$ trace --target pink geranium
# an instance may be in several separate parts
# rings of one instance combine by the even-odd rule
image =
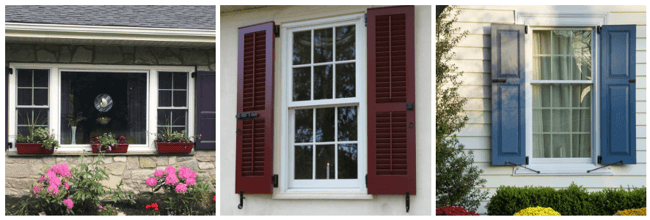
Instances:
[[[63,199],[63,204],[67,206],[67,209],[72,209],[74,204],[73,205],[73,201],[70,199],[65,199],[64,201]]]
[[[168,172],[166,178],[166,179],[164,183],[167,184],[172,185],[176,184],[179,180],[178,179],[174,173],[169,174]]]
[[[169,175],[175,175],[176,171],[174,167],[173,166],[169,166],[165,169],[165,173]]]
[[[146,185],[150,187],[154,187],[157,183],[157,179],[152,177],[150,179],[149,177],[146,181]]]
[[[185,184],[181,183],[179,183],[176,187],[175,189],[177,193],[183,193],[187,191],[187,188]]]
[[[164,173],[164,171],[162,170],[156,170],[154,173],[155,176],[160,178],[163,177]]]
[[[185,181],[188,186],[195,185],[196,183],[195,179],[189,178],[187,179],[185,180],[187,181]]]

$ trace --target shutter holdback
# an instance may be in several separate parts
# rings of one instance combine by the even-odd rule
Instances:
[[[537,173],[538,175],[540,172],[541,171],[534,170],[525,166],[518,164],[512,163],[508,161],[505,161],[505,165],[511,164],[512,165],[520,166],[521,167]],[[526,157],[526,164],[528,164],[528,157]]]
[[[410,196],[408,190],[405,195],[406,211],[408,213],[410,209]]]
[[[238,205],[238,209],[243,209],[243,206],[244,202],[243,202],[245,198],[243,195],[244,195],[243,191],[244,190],[240,191],[240,204]]]
[[[622,166],[624,164],[622,160],[611,164],[602,164],[605,165],[591,170],[588,170],[587,173],[589,173],[596,170],[604,168],[609,166],[619,164],[619,162]],[[598,156],[598,160],[597,158],[599,164],[603,163],[602,162],[602,156]]]

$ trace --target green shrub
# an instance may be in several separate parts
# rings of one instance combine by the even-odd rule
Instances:
[[[87,213],[91,210],[95,210],[100,204],[100,200],[104,198],[108,193],[108,190],[103,186],[101,182],[110,179],[105,169],[99,165],[104,164],[104,153],[100,152],[94,160],[87,164],[83,163],[84,156],[82,155],[78,160],[83,161],[78,166],[78,168],[73,168],[72,171],[73,176],[70,181],[72,183],[71,196],[75,204],[74,208],[76,213]]]
[[[556,190],[549,187],[535,187],[529,186],[523,187],[501,186],[490,200],[487,206],[488,215],[512,215],[525,208],[541,206],[542,207],[549,207],[563,215],[612,215],[621,210],[636,208],[646,207],[645,187],[641,188],[627,189],[606,188],[599,192],[588,193],[582,186],[578,186],[573,183],[566,189],[562,189]]]

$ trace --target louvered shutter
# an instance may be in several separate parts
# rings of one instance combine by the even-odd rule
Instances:
[[[601,33],[601,90],[600,94],[601,102],[601,122],[600,131],[602,164],[612,164],[616,163],[629,164],[636,164],[636,140],[635,99],[635,72],[636,60],[635,56],[636,44],[636,25],[623,25],[621,26],[603,26]]]
[[[237,120],[236,193],[242,191],[246,194],[272,194],[273,134],[273,115],[274,75],[273,71],[274,55],[274,21],[260,24],[239,28],[238,53],[238,72],[237,113],[254,113],[259,115],[251,120]]]
[[[8,106],[9,92],[8,94],[9,88],[9,76],[12,72],[12,70],[10,67],[6,67],[5,88],[5,149],[8,149],[9,145],[8,136],[8,122],[9,124],[8,115]]]
[[[492,98],[491,102],[492,110],[492,165],[500,166],[507,165],[522,165],[526,163],[525,142],[525,66],[524,51],[525,25],[491,24],[491,53]]]
[[[367,46],[368,56],[368,93],[367,97],[368,103],[368,194],[376,194],[416,194],[416,176],[415,109],[407,110],[407,103],[415,103],[414,20],[414,6],[399,6],[397,7],[371,8],[367,12],[368,32]]]
[[[197,117],[196,122],[197,125],[195,134],[201,134],[201,139],[196,139],[196,150],[216,150],[216,117],[215,113],[216,109],[215,95],[216,91],[215,89],[216,85],[216,73],[213,71],[198,71],[196,77],[196,98],[197,106],[196,113]]]

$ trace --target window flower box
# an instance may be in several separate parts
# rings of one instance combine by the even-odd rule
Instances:
[[[43,147],[42,148],[43,143],[16,143],[17,153],[20,154],[53,154],[55,148],[53,143],[53,147],[49,150]]]
[[[101,150],[107,153],[126,153],[128,149],[129,144],[125,139],[123,136],[120,136],[116,145],[117,146],[108,146],[102,145],[102,144],[98,139],[97,137],[91,138],[90,142],[92,147],[92,151],[93,153],[97,153]]]
[[[190,153],[192,150],[194,146],[194,142],[156,142],[157,152],[160,153]]]

